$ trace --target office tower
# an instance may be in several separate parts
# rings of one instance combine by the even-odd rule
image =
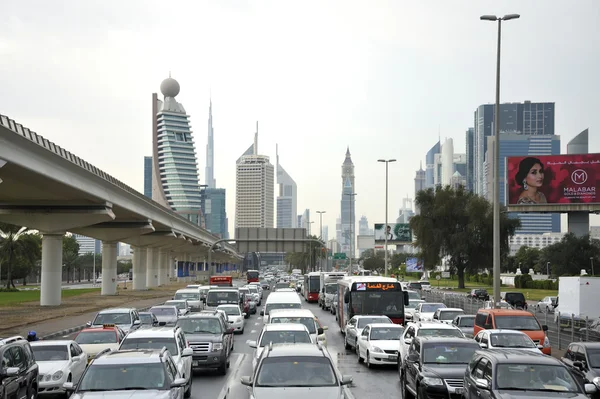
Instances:
[[[322,227],[322,237],[321,237],[323,242],[328,242],[328,225],[327,227],[326,225]]]
[[[300,214],[301,215],[297,215],[297,225],[295,225],[299,228],[301,228],[302,224],[302,215]]]
[[[227,217],[226,212],[226,190],[222,188],[206,188],[204,191],[204,213],[206,220],[206,229],[221,238],[229,238]]]
[[[242,155],[238,160],[236,167],[236,205],[235,226],[240,228],[251,227],[270,228],[274,228],[274,166],[270,164],[268,156],[258,155],[258,123],[251,155]]]
[[[296,228],[297,226],[296,222],[297,208],[297,186],[295,182],[284,169],[279,162],[278,147],[276,144],[276,168],[278,189],[277,204],[277,228]]]
[[[350,152],[348,147],[342,167],[342,184],[341,207],[341,240],[340,244],[342,248],[342,252],[346,253],[348,257],[352,256],[354,245],[354,238],[356,234],[355,227],[355,195],[351,195],[355,193],[355,184],[354,165],[352,161]]]
[[[431,188],[435,186],[434,174],[435,162],[436,154],[440,154],[440,140],[427,152],[426,157],[426,167],[425,188]]]
[[[414,193],[416,198],[417,193],[425,189],[426,181],[426,174],[425,170],[422,169],[422,163],[421,161],[419,170],[416,171],[414,182],[415,182],[415,191]]]
[[[144,156],[144,195],[150,198],[152,198],[152,157],[150,156]]]
[[[523,135],[542,136],[551,136],[555,134],[555,103],[533,103],[528,100],[523,103],[508,103],[500,104],[499,127],[500,134],[511,133]],[[488,137],[493,135],[494,104],[481,105],[475,110],[474,117],[473,170],[474,193],[483,195],[485,189],[484,170],[485,155],[488,150]]]
[[[182,104],[178,103],[175,98],[180,93],[180,84],[174,79],[170,77],[162,82],[160,88],[164,100],[159,99],[155,92],[152,96],[153,130],[153,139],[152,196],[153,200],[173,210],[200,227],[204,227],[204,219],[202,213],[202,197],[199,183],[196,153],[189,118]]]
[[[214,133],[213,129],[212,116],[212,100],[210,100],[209,107],[208,130],[208,138],[206,148],[206,155],[205,178],[205,183],[208,188],[216,188],[216,182],[214,176]]]
[[[410,219],[416,214],[413,210],[413,200],[407,197],[402,199],[402,206],[399,210],[399,215],[397,219],[396,218],[396,223],[402,223],[404,224],[409,223]]]
[[[466,184],[465,186],[468,191],[473,191],[473,183],[474,179],[473,175],[474,171],[474,128],[468,128],[466,132],[466,175],[465,173]]]
[[[363,215],[359,220],[358,235],[369,235],[369,225],[367,217]]]
[[[340,243],[342,238],[341,219],[339,216],[337,219],[336,217],[336,237],[335,239],[337,243]]]
[[[102,253],[102,241],[97,239],[77,234],[73,234],[73,236],[79,245],[78,255],[84,255],[90,253],[94,253],[98,254]]]
[[[310,225],[311,220],[310,219],[310,211],[309,209],[305,209],[305,210],[301,216],[299,228],[303,228],[306,229],[308,235],[311,230]]]

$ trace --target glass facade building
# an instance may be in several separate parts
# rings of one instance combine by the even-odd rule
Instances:
[[[144,195],[147,197],[152,198],[152,157],[150,156],[145,156],[144,159]]]
[[[204,213],[206,221],[206,229],[212,233],[222,238],[229,238],[226,210],[226,190],[221,188],[206,188],[204,191],[205,200]]]
[[[435,166],[436,162],[435,155],[440,153],[441,148],[441,144],[439,140],[427,153],[426,156],[425,185],[425,189],[429,188],[434,187],[435,183],[435,174],[436,176]]]

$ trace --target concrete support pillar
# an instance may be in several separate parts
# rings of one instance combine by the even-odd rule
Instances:
[[[42,239],[41,279],[40,302],[40,306],[57,306],[61,304],[62,268],[63,261],[62,256],[62,243],[64,234],[60,233],[56,234],[43,234]]]
[[[145,290],[146,288],[147,257],[147,251],[145,247],[138,247],[134,247],[133,260],[133,281],[132,288],[135,290]]]
[[[158,270],[159,266],[158,261],[158,249],[148,247],[147,250],[147,265],[146,284],[148,288],[158,287]]]
[[[101,295],[116,295],[118,282],[117,281],[117,243],[113,242],[103,241],[102,246],[102,276]]]
[[[164,285],[168,283],[168,279],[167,275],[168,271],[168,254],[163,250],[157,249],[158,255],[158,280],[157,282],[159,286]]]

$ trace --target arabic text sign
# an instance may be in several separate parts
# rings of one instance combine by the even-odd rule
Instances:
[[[506,175],[508,205],[520,205],[585,204],[593,204],[600,203],[600,154],[573,154],[571,155],[531,156],[508,157]]]
[[[401,291],[401,287],[399,283],[375,282],[363,283],[359,282],[355,284],[355,291]]]

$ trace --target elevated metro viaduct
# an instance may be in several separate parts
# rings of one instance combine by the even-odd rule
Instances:
[[[133,246],[133,290],[142,290],[167,283],[175,261],[194,262],[202,266],[210,248],[216,248],[211,255],[210,272],[219,264],[240,264],[241,258],[234,247],[226,243],[213,245],[220,239],[173,211],[155,202],[101,170],[7,117],[0,114],[0,221],[38,230],[42,233],[41,306],[56,306],[61,304],[62,262],[62,240],[65,232],[71,232],[103,240],[101,295],[115,295],[117,288],[117,242],[125,242]]]

